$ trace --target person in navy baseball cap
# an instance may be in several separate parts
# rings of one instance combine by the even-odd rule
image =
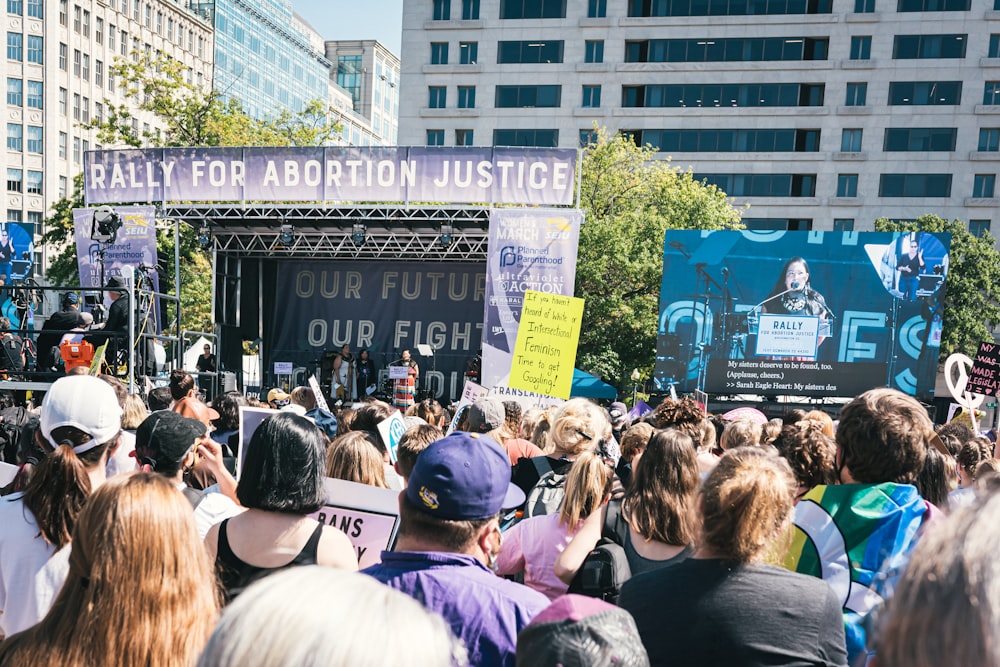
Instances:
[[[507,453],[489,437],[473,433],[457,432],[432,443],[417,456],[406,490],[400,494],[400,524],[395,551],[382,551],[381,562],[362,571],[383,583],[408,594],[444,618],[469,650],[470,664],[500,667],[514,664],[518,632],[549,603],[547,597],[529,588],[494,575],[493,570],[502,539],[499,523],[500,511],[524,503],[524,492],[510,483],[511,469]]]
[[[430,515],[449,520],[480,520],[494,517],[502,510],[520,506],[526,499],[522,490],[510,483],[511,473],[509,459],[505,451],[491,438],[467,432],[456,432],[433,443],[418,455],[406,489],[407,498],[415,508]]]

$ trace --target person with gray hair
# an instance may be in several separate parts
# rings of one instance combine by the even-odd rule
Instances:
[[[319,566],[304,566],[276,574],[252,585],[224,611],[198,662],[198,667],[367,667],[409,664],[425,667],[463,667],[468,664],[465,647],[453,635],[443,619],[406,595],[363,575]]]

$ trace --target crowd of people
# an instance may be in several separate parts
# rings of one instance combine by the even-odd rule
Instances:
[[[387,443],[378,427],[397,408],[373,399],[327,412],[308,387],[270,391],[263,402],[231,391],[202,403],[190,374],[175,370],[168,387],[152,390],[143,402],[110,376],[73,375],[56,381],[19,434],[16,473],[0,500],[0,665],[278,666],[419,664],[447,666],[661,665],[1000,666],[1000,650],[991,631],[1000,606],[1000,571],[995,554],[1000,521],[1000,470],[992,439],[957,421],[935,427],[921,403],[893,389],[873,389],[851,400],[837,415],[794,410],[775,420],[748,408],[713,416],[691,398],[666,399],[645,416],[578,398],[544,410],[484,396],[455,416],[431,398],[407,407],[400,441]],[[399,492],[396,543],[361,572],[351,536],[312,517],[325,503],[324,476]],[[243,405],[274,409],[241,445],[239,418]]]

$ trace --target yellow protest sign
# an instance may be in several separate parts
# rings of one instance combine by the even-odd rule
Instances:
[[[584,299],[526,290],[511,367],[509,387],[565,399],[570,396],[576,354],[584,305]]]

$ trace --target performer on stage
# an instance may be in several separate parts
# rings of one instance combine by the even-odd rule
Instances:
[[[916,301],[920,274],[924,272],[925,266],[923,252],[920,248],[919,241],[916,236],[911,236],[907,245],[908,252],[899,256],[897,260],[897,269],[899,273],[898,287],[904,299],[908,301]]]
[[[419,374],[419,368],[415,359],[412,360],[409,349],[402,350],[401,359],[397,364],[408,367],[408,376],[404,379],[396,379],[394,387],[394,406],[404,412],[410,407],[415,404],[416,379]]]
[[[210,400],[214,397],[215,389],[214,375],[217,371],[217,357],[212,353],[210,344],[206,343],[203,348],[203,353],[198,358],[196,364],[196,368],[199,372],[198,377],[198,387],[206,392],[206,400]]]
[[[811,288],[809,266],[805,259],[798,257],[793,257],[785,263],[783,270],[770,294],[761,307],[763,313],[814,316],[820,317],[820,323],[817,349],[826,338],[829,327],[828,317],[831,313],[822,294]],[[813,361],[813,358],[783,357],[781,358],[794,361]]]
[[[338,354],[334,361],[333,368],[334,396],[339,399],[345,401],[354,401],[357,397],[354,385],[354,367],[355,359],[350,350],[350,345],[345,343]]]
[[[369,387],[376,387],[377,383],[376,371],[374,363],[370,358],[367,348],[362,348],[359,352],[355,370],[356,376],[356,384],[358,399],[362,398],[366,395],[370,395],[368,391]]]

